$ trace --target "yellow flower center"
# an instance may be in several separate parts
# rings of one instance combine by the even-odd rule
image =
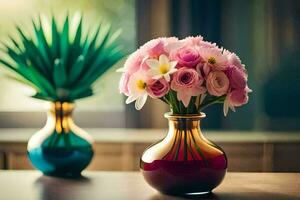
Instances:
[[[136,84],[138,89],[142,90],[146,90],[145,89],[147,85],[143,80],[138,80]]]
[[[210,57],[209,59],[208,57],[208,63],[213,65],[216,64],[216,59],[214,57]]]
[[[167,64],[162,64],[159,66],[159,70],[161,74],[166,74],[169,70],[169,65]]]

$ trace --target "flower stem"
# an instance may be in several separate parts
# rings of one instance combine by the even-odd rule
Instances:
[[[175,92],[171,91],[168,93],[168,95],[170,99],[170,105],[173,109],[173,113],[175,114],[179,114],[181,113],[180,108],[180,103],[177,99],[176,94],[175,96]],[[179,109],[178,107],[179,104]]]
[[[200,112],[207,107],[213,104],[218,103],[222,103],[225,99],[226,96],[224,95],[222,96],[208,100],[209,101],[206,101],[199,106],[199,112]]]
[[[168,100],[165,96],[161,98],[160,99],[160,100],[169,105],[170,103],[169,104]]]
[[[189,104],[187,108],[187,113],[185,114],[198,114],[198,112],[197,108],[195,104],[196,100],[196,97],[192,97]]]

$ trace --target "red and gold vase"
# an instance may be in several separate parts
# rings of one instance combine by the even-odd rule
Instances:
[[[197,194],[204,194],[209,193],[222,182],[227,170],[227,160],[225,152],[218,146],[207,140],[202,134],[200,127],[201,119],[206,118],[204,113],[197,115],[172,115],[168,113],[164,115],[169,121],[169,130],[167,136],[160,141],[150,146],[143,154],[140,161],[140,168],[145,179],[150,185],[162,193],[182,195]]]

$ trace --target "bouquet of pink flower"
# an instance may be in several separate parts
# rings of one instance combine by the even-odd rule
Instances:
[[[223,107],[224,115],[226,116],[229,108],[235,112],[235,107],[248,103],[248,93],[251,91],[247,85],[247,73],[245,67],[241,62],[237,55],[217,46],[215,43],[211,43],[203,40],[201,36],[190,37],[180,40],[174,37],[168,38],[160,38],[149,41],[128,57],[123,68],[117,70],[123,72],[119,87],[120,92],[128,96],[126,103],[128,104],[135,101],[135,106],[138,110],[142,108],[146,101],[148,96],[161,100],[169,105],[173,114],[197,114],[208,106],[217,103],[223,103]]]

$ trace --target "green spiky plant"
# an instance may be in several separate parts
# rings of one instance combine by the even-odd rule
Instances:
[[[32,97],[50,101],[69,102],[73,102],[78,99],[93,95],[92,84],[100,77],[112,66],[124,56],[119,45],[116,40],[120,32],[112,32],[108,23],[100,24],[94,34],[88,33],[84,35],[82,21],[82,16],[76,29],[72,34],[70,30],[69,18],[67,14],[60,31],[56,18],[52,17],[51,24],[51,40],[46,37],[47,33],[40,17],[36,20],[32,20],[32,35],[26,35],[21,27],[17,26],[18,38],[10,37],[10,44],[3,44],[5,49],[2,49],[8,56],[0,58],[3,67],[7,69],[12,70],[14,75],[10,77],[24,84],[34,88],[37,93]]]

